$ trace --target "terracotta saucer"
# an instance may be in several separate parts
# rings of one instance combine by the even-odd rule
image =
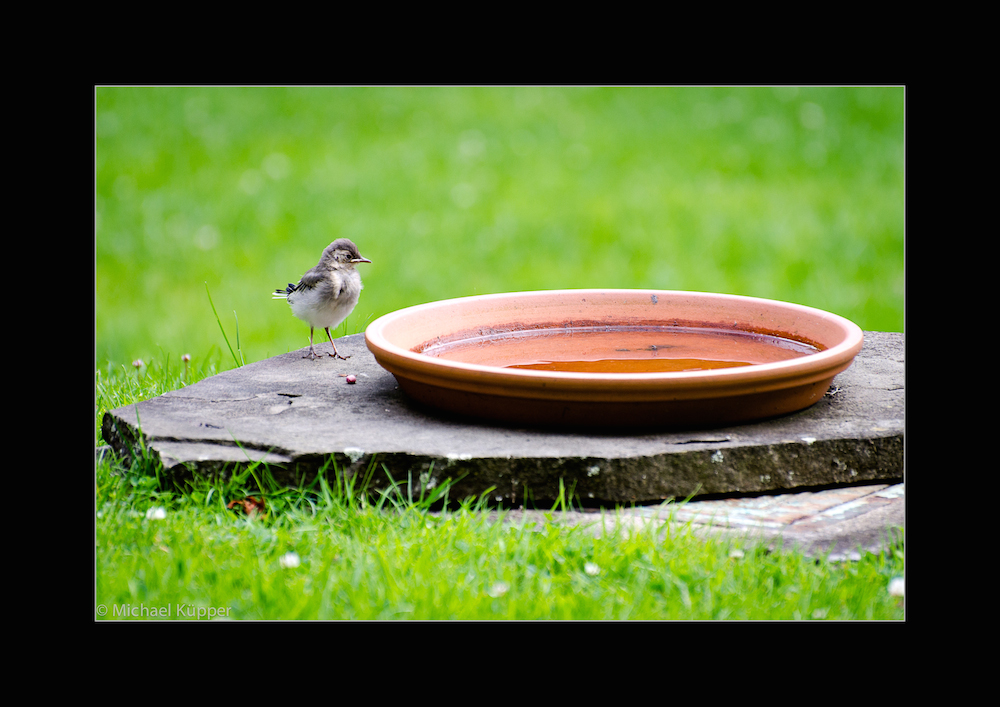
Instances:
[[[433,302],[396,311],[377,319],[366,328],[366,342],[379,364],[394,375],[404,393],[419,402],[450,413],[526,425],[566,425],[604,428],[716,426],[777,416],[804,409],[821,399],[835,375],[848,367],[862,347],[862,329],[842,317],[802,305],[742,296],[678,291],[597,289],[537,291],[476,296]]]

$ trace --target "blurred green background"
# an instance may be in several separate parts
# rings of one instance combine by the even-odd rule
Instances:
[[[366,286],[357,309],[337,334],[362,332],[367,322],[393,310],[431,300],[503,291],[596,287],[682,289],[752,295],[812,305],[845,316],[867,330],[904,331],[904,88],[390,87],[386,88],[100,87],[96,89],[96,364],[197,356],[226,346],[206,294],[206,284],[234,348],[238,318],[240,346],[248,363],[308,345],[308,330],[271,291],[298,279],[335,237],[349,237],[374,264],[359,267]]]

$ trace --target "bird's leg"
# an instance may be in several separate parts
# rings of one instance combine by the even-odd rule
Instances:
[[[351,356],[346,356],[340,355],[332,338],[329,328],[327,327],[325,330],[333,348],[333,353],[329,354],[332,357],[339,358],[345,360]]]
[[[320,357],[315,351],[314,346],[314,328],[310,326],[310,342],[309,353],[302,358],[310,358],[314,360]]]

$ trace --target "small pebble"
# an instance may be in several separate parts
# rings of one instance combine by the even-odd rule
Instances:
[[[349,384],[355,384],[357,380],[356,376],[352,375],[348,375],[347,377],[346,375],[346,382]]]

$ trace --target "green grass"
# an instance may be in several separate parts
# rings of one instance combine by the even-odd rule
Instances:
[[[233,346],[238,318],[244,360],[257,361],[307,344],[308,329],[269,295],[316,263],[323,247],[337,237],[350,237],[373,263],[362,267],[366,290],[340,333],[362,331],[366,321],[406,306],[449,297],[517,290],[598,287],[698,290],[775,298],[815,306],[848,317],[867,330],[903,331],[904,241],[903,88],[143,88],[111,87],[96,91],[96,355],[98,364],[147,360],[162,351],[197,355],[223,343],[206,295],[206,284]]]
[[[842,314],[869,330],[903,331],[903,90],[898,88],[489,88],[98,88],[96,96],[95,384],[96,442],[103,411],[162,394],[225,369],[305,346],[309,330],[269,293],[314,265],[322,248],[336,237],[351,237],[374,263],[362,270],[366,288],[359,305],[338,334],[360,332],[371,319],[401,307],[437,299],[492,292],[575,287],[648,287],[736,293],[798,302]],[[844,565],[722,540],[698,540],[686,531],[623,531],[598,537],[551,522],[530,526],[488,523],[472,500],[451,514],[431,515],[426,499],[349,497],[345,488],[272,489],[264,466],[231,479],[176,487],[148,462],[129,469],[110,459],[96,465],[96,600],[113,614],[118,607],[215,607],[233,618],[902,619],[903,608],[886,590],[890,578],[903,575],[903,536],[886,552]],[[267,518],[250,519],[226,505],[260,493],[267,499]],[[296,552],[299,566],[283,567],[280,559]]]
[[[145,468],[124,470],[102,462],[97,474],[96,597],[98,616],[105,619],[202,619],[216,617],[234,619],[419,619],[428,620],[545,619],[601,620],[718,619],[903,619],[901,600],[888,594],[889,581],[903,573],[903,536],[885,551],[844,565],[734,540],[696,539],[686,527],[671,529],[617,529],[599,536],[558,523],[559,510],[553,510],[544,522],[492,523],[480,504],[467,499],[456,511],[429,513],[430,499],[407,500],[401,491],[371,499],[346,493],[346,485],[317,483],[306,489],[278,489],[269,485],[263,466],[224,482],[197,482],[177,490]],[[265,498],[266,516],[253,518],[229,503],[252,495]],[[166,617],[148,612],[170,611]]]
[[[545,522],[491,523],[485,505],[475,499],[448,499],[446,483],[426,498],[408,498],[405,484],[378,494],[364,494],[364,479],[345,479],[336,467],[297,489],[277,486],[265,465],[252,466],[218,479],[173,480],[153,461],[140,459],[130,468],[110,457],[97,463],[95,482],[95,567],[98,619],[203,619],[215,617],[234,619],[558,619],[903,620],[902,600],[889,594],[889,582],[905,573],[903,531],[880,554],[865,553],[859,561],[840,563],[785,550],[773,551],[747,540],[696,538],[686,525],[637,529],[628,525],[597,535],[558,522],[567,501],[551,509]],[[196,370],[159,366],[113,370],[99,376],[98,411],[199,380],[215,370],[209,365]],[[235,503],[251,497],[263,499],[264,515],[253,517]],[[452,501],[450,512],[430,512],[443,498]],[[169,616],[150,615],[149,611],[170,611]]]

